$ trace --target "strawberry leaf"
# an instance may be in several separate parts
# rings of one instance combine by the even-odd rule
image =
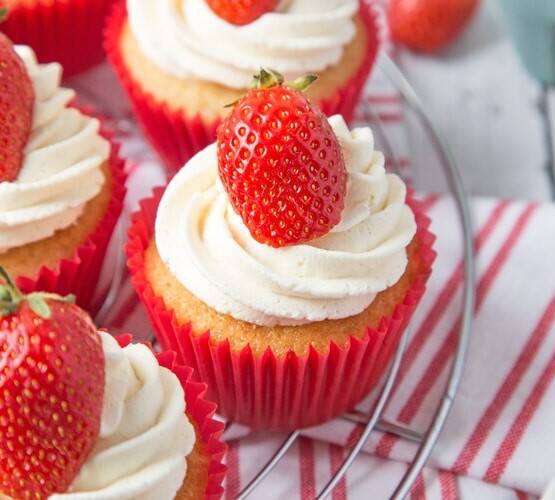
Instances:
[[[27,297],[27,301],[32,310],[40,317],[48,320],[51,316],[51,311],[49,307],[44,298],[39,295],[32,294]]]

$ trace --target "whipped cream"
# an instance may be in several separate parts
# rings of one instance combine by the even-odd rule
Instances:
[[[173,499],[181,485],[186,474],[186,457],[191,451],[195,441],[195,432],[186,415],[183,389],[177,377],[169,370],[160,366],[151,351],[144,345],[129,345],[122,349],[108,333],[100,332],[106,360],[106,380],[105,397],[102,413],[100,433],[94,448],[67,493],[51,495],[49,499],[70,500],[102,500],[147,499],[158,500]]]
[[[60,87],[61,67],[58,63],[38,64],[34,52],[28,46],[16,46],[16,51],[22,59],[33,83],[35,95],[31,133],[24,151],[24,159],[18,176],[13,182],[0,182],[0,253],[50,236],[57,230],[65,228],[74,223],[81,214],[86,203],[100,192],[105,180],[101,167],[109,155],[110,143],[99,135],[100,124],[98,120],[85,116],[77,110],[67,106],[74,96],[73,90]]]
[[[328,234],[303,244],[274,248],[254,240],[240,217],[231,206],[218,176],[216,145],[212,144],[197,154],[172,179],[162,197],[155,222],[155,241],[160,257],[178,281],[201,300],[219,312],[259,325],[292,325],[327,319],[338,319],[357,314],[370,305],[376,294],[396,283],[403,273],[407,263],[406,248],[417,230],[413,213],[405,202],[406,186],[397,175],[385,173],[383,153],[374,150],[374,139],[370,128],[349,130],[342,117],[337,115],[328,119],[340,142],[348,172],[347,195],[341,221]]]
[[[192,78],[210,81],[234,88],[246,88],[253,75],[259,72],[261,66],[271,68],[280,72],[289,80],[310,72],[319,72],[341,60],[344,48],[353,38],[356,31],[353,18],[358,9],[358,0],[283,0],[275,12],[266,13],[248,25],[240,26],[233,25],[220,18],[201,0],[127,0],[128,17],[132,32],[144,54],[162,70],[179,78]]]

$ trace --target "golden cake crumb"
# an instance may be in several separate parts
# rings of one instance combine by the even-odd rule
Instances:
[[[377,328],[383,316],[390,317],[395,307],[402,301],[418,275],[423,272],[423,266],[419,259],[420,242],[415,238],[407,248],[408,264],[407,268],[397,283],[384,291],[379,293],[370,306],[357,315],[337,320],[326,320],[295,326],[280,326],[270,327],[255,325],[218,312],[204,303],[186,289],[170,272],[159,256],[153,237],[145,253],[145,274],[155,293],[163,299],[167,308],[174,311],[178,322],[181,326],[190,322],[196,335],[201,335],[209,329],[211,336],[211,340],[214,345],[229,339],[232,351],[237,352],[249,344],[255,355],[260,356],[269,345],[277,357],[282,358],[291,349],[299,355],[305,354],[311,344],[320,354],[327,350],[331,341],[343,348],[350,336],[361,338],[365,334],[367,326]]]
[[[205,445],[201,439],[199,430],[196,422],[188,415],[189,419],[193,426],[195,431],[195,444],[190,454],[186,457],[187,467],[186,477],[180,489],[175,496],[175,500],[196,500],[204,498],[208,481],[208,474],[211,457],[206,451]]]

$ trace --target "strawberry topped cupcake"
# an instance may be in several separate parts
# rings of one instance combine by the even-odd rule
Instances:
[[[401,178],[385,171],[383,154],[375,150],[370,128],[350,130],[341,116],[326,118],[301,90],[307,82],[304,78],[286,86],[279,75],[262,71],[250,92],[238,102],[218,130],[218,141],[198,153],[172,179],[165,190],[158,190],[133,217],[126,250],[132,278],[162,345],[176,349],[206,383],[222,414],[233,420],[257,428],[288,430],[317,424],[344,413],[364,397],[379,381],[425,288],[434,258],[428,220],[420,211]]]
[[[102,41],[102,32],[105,21],[111,7],[117,0],[3,0],[2,5],[8,8],[8,18],[0,25],[0,29],[17,44],[24,44],[32,47],[41,63],[58,62],[63,65],[66,77],[74,75],[88,69],[101,62],[105,57]]]
[[[106,34],[107,53],[124,88],[132,101],[137,117],[150,141],[170,170],[177,170],[193,154],[215,140],[215,130],[227,113],[226,105],[243,95],[253,74],[257,73],[261,66],[273,68],[292,80],[304,74],[318,72],[321,84],[308,92],[326,114],[341,113],[348,122],[374,61],[378,45],[378,30],[371,2],[364,0],[319,1],[315,0],[248,1],[210,0],[122,0],[108,23]]]
[[[62,68],[58,63],[39,64],[32,49],[26,46],[15,46],[0,33],[0,56],[3,67],[0,82],[6,90],[1,94],[0,127],[2,137],[0,143],[0,263],[24,290],[43,289],[65,294],[74,292],[80,305],[87,308],[95,307],[91,302],[107,246],[121,212],[125,194],[123,164],[117,153],[117,148],[100,128],[100,121],[71,106],[75,92],[60,86]]]
[[[0,267],[0,273],[8,285],[0,287],[0,386],[3,396],[0,402],[0,498],[11,498],[116,500],[146,498],[165,500],[189,498],[218,498],[221,494],[221,482],[225,470],[220,462],[226,447],[218,441],[224,425],[211,420],[216,406],[203,399],[204,386],[190,382],[191,369],[175,365],[173,353],[155,354],[148,345],[130,344],[130,336],[114,338],[105,332],[98,331],[85,311],[71,303],[71,298],[37,292],[23,296]]]

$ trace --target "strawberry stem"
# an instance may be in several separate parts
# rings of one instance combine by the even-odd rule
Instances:
[[[47,319],[51,316],[51,311],[46,300],[53,300],[68,303],[75,303],[75,296],[71,294],[64,296],[55,293],[45,292],[32,292],[28,294],[23,294],[17,287],[9,275],[1,265],[0,267],[0,276],[6,284],[0,284],[0,318],[16,313],[22,303],[27,302],[33,311],[42,318]]]
[[[261,68],[259,74],[253,76],[250,87],[252,89],[267,89],[284,84],[284,78],[277,70]],[[301,91],[307,90],[317,79],[317,75],[312,74],[308,74],[295,79],[293,82],[285,83],[286,86]]]
[[[274,70],[261,68],[259,74],[253,76],[250,87],[252,89],[265,89],[277,86],[283,84],[284,80],[283,76],[278,72]]]
[[[260,73],[253,76],[250,86],[250,90],[263,89],[267,89],[284,84],[284,78],[278,71],[270,69],[260,68]],[[305,91],[317,80],[318,76],[313,74],[309,74],[298,78],[289,83],[285,83],[285,85],[296,90]],[[225,105],[224,108],[233,107],[242,99],[238,99]]]

